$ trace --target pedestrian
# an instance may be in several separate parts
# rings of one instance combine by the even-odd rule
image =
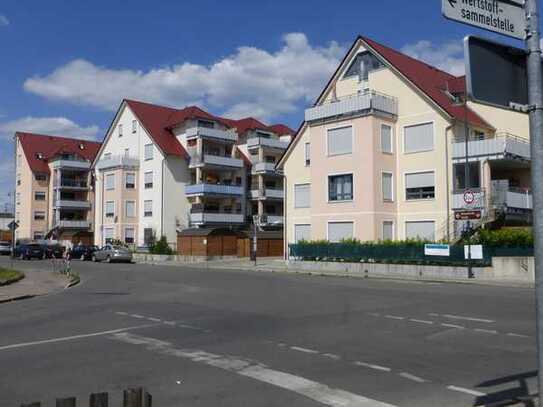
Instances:
[[[68,247],[64,253],[64,273],[66,274],[70,274],[71,268],[70,269],[72,253],[71,248]]]

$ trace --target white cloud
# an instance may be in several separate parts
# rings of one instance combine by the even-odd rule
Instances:
[[[7,26],[11,23],[10,22],[6,16],[0,14],[0,27],[3,26]]]
[[[35,117],[29,116],[22,118],[5,122],[0,122],[0,138],[8,139],[12,137],[16,131],[31,132],[41,134],[55,135],[94,140],[98,134],[99,128],[94,125],[86,127],[81,126],[69,119],[62,117]]]
[[[188,62],[178,65],[154,68],[146,72],[127,69],[115,69],[96,65],[84,59],[76,59],[56,69],[46,76],[36,76],[25,81],[24,88],[28,91],[50,99],[91,106],[114,111],[122,98],[131,98],[175,106],[198,104],[212,109],[224,111],[228,114],[236,117],[254,115],[264,119],[270,119],[296,110],[300,102],[306,104],[317,96],[338,64],[345,51],[344,47],[332,42],[325,47],[317,47],[310,44],[304,33],[291,33],[284,35],[282,47],[274,53],[253,47],[240,47],[232,54],[208,66],[195,64]]]
[[[465,68],[463,50],[463,46],[461,41],[451,41],[438,45],[426,40],[422,40],[415,43],[406,45],[402,48],[402,52],[452,74],[458,76],[465,75]]]

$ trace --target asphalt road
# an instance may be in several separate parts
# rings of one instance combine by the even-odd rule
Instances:
[[[85,402],[91,392],[110,391],[112,407],[119,406],[122,388],[143,385],[153,394],[154,406],[166,407],[269,406],[462,406],[481,405],[535,392],[536,357],[533,289],[486,286],[354,279],[257,272],[218,271],[160,266],[73,262],[73,269],[81,274],[82,284],[60,293],[0,305],[0,406],[18,406],[23,402],[42,401],[53,407],[55,397],[76,396]],[[18,262],[21,268],[48,269],[49,262]],[[0,266],[8,262],[0,258]]]

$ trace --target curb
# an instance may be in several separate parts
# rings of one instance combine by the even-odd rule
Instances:
[[[0,287],[9,286],[7,285],[13,284],[20,281],[25,278],[25,274],[22,272],[18,271],[20,274],[14,278],[7,280],[3,282],[0,282]],[[17,271],[16,269],[15,271]]]
[[[14,297],[2,300],[0,300],[0,304],[4,303],[17,301],[27,299],[33,298],[37,295],[30,295],[26,294],[28,295],[17,296],[19,297]]]
[[[70,281],[64,288],[65,289],[71,288],[71,287],[75,286],[80,283],[81,280],[79,276],[77,275],[73,275]]]

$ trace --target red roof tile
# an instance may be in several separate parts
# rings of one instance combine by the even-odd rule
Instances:
[[[42,173],[49,173],[48,161],[59,154],[64,153],[75,154],[83,158],[92,162],[100,149],[101,143],[78,139],[21,132],[17,132],[16,135],[20,142],[30,167],[33,172]],[[40,154],[42,158],[37,158]]]
[[[226,119],[222,119],[232,127],[237,129],[238,134],[243,134],[250,130],[256,130],[273,131],[269,127],[258,120],[249,116],[248,118],[238,119],[240,120]]]
[[[293,135],[297,132],[294,130],[287,126],[282,124],[275,124],[268,127],[270,128],[273,132],[281,136],[284,135]]]

